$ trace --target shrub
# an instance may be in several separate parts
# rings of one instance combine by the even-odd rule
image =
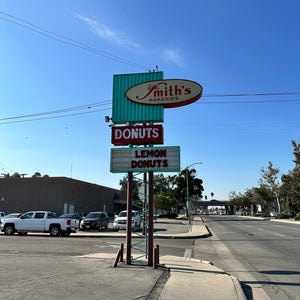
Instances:
[[[286,214],[282,213],[278,213],[276,217],[278,219],[288,219],[288,216]]]
[[[300,213],[298,213],[295,218],[295,220],[300,221]]]

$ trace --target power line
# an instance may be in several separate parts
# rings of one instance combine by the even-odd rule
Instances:
[[[111,100],[106,100],[106,101],[89,104],[67,108],[50,111],[32,114],[23,115],[10,117],[2,118],[0,118],[0,121],[5,121],[19,119],[24,118],[35,117],[44,115],[55,114],[63,113],[73,111],[87,109],[89,110],[95,107],[104,106],[102,105],[107,105],[111,104]]]
[[[10,22],[37,33],[60,42],[92,52],[96,54],[104,57],[111,60],[129,65],[136,67],[143,70],[147,71],[151,70],[151,68],[141,65],[129,60],[119,57],[107,52],[88,46],[88,45],[76,40],[63,35],[52,32],[35,25],[23,19],[17,17],[13,15],[8,14],[4,12],[0,11],[0,13],[6,17],[1,16],[0,19]]]
[[[76,113],[72,114],[58,115],[60,116],[47,117],[31,119],[26,120],[12,121],[4,122],[0,122],[0,125],[4,124],[19,123],[30,122],[34,121],[38,121],[52,119],[67,117],[69,117],[81,115],[94,113],[107,110],[109,110],[112,108],[106,108],[108,109],[97,110],[89,112]]]
[[[9,173],[12,172],[14,173],[14,171],[6,166],[0,162],[0,168],[4,171]]]
[[[196,104],[254,104],[273,103],[281,103],[296,102],[300,102],[300,99],[281,99],[277,100],[257,100],[233,101],[210,101],[208,102],[204,101],[196,102]]]
[[[66,108],[43,112],[31,114],[24,114],[24,115],[0,118],[0,124],[7,124],[24,122],[37,121],[49,119],[59,118],[94,113],[111,109],[111,107],[97,110],[91,110],[94,108],[101,106],[111,105],[112,100],[104,100],[106,101],[99,102],[78,106]],[[252,104],[275,103],[279,103],[300,102],[300,99],[280,99],[276,100],[273,99],[269,100],[255,100],[221,101],[199,101],[195,104]],[[254,96],[258,96],[262,97],[264,96],[285,95],[296,95],[300,94],[300,92],[282,92],[280,93],[261,93],[257,94],[253,93],[245,94],[207,94],[202,97],[235,97]],[[65,114],[51,117],[40,117],[43,116],[55,114],[61,114],[63,113]],[[78,110],[88,110],[87,112],[71,113]],[[25,120],[19,120],[21,119],[27,119]]]
[[[202,96],[204,97],[236,97],[253,96],[270,96],[287,95],[300,95],[300,92],[273,92],[269,93],[248,93],[230,94],[206,94]]]
[[[96,113],[102,111],[111,110],[111,106],[107,108],[94,110],[90,111],[74,113],[65,114],[56,116],[48,117],[42,117],[38,118],[38,116],[41,116],[54,113],[54,111],[48,113],[46,112],[36,114],[26,115],[14,117],[0,119],[0,125],[8,124],[19,123],[29,122],[46,120],[62,118],[89,114]],[[66,110],[60,110],[61,112],[64,111],[72,111],[72,107],[70,110],[64,109]],[[34,116],[36,118],[26,119],[30,116]],[[19,119],[23,118],[23,120]]]

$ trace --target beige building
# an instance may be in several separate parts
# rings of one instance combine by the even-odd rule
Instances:
[[[84,215],[91,211],[104,211],[108,213],[114,213],[120,211],[126,205],[126,201],[125,197],[121,191],[116,189],[77,180],[65,177],[50,177],[28,178],[0,178],[0,211],[7,213],[18,212],[22,213],[32,210],[48,210],[56,212],[57,214],[70,213],[77,213]]]

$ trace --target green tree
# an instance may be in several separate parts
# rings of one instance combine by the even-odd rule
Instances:
[[[159,209],[169,211],[173,208],[174,208],[175,204],[176,204],[176,200],[170,195],[166,194],[156,194],[154,198],[154,205],[155,209]]]
[[[251,202],[251,197],[249,197],[249,193],[238,193],[236,191],[232,191],[229,195],[230,204],[236,206],[237,210],[240,211],[245,211],[250,212]],[[248,194],[248,196],[246,195]]]
[[[197,171],[194,169],[183,169],[174,179],[175,188],[174,189],[174,194],[176,198],[179,202],[179,205],[182,207],[186,206],[187,195],[188,197],[195,196],[201,199],[202,197],[202,192],[204,191],[202,179],[197,178],[192,175]]]
[[[139,196],[139,192],[138,189],[139,187],[142,183],[142,181],[135,178],[133,178],[133,202],[139,205],[141,205],[141,200]],[[119,184],[121,186],[120,190],[124,192],[127,196],[128,177],[128,175],[124,175],[122,179],[120,179]]]
[[[299,212],[300,210],[300,144],[297,144],[293,139],[292,141],[293,148],[293,152],[295,159],[292,161],[296,164],[295,165],[294,169],[287,174],[284,174],[281,178],[282,183],[281,192],[282,197],[285,199],[285,209],[294,211]]]
[[[174,185],[174,181],[176,176],[168,176],[166,177],[162,174],[157,174],[159,175],[154,175],[154,194],[163,193],[165,193],[172,189]]]
[[[253,187],[252,189],[248,189],[244,194],[240,193],[232,192],[229,194],[229,198],[232,204],[236,206],[238,209],[247,207],[249,208],[251,204],[260,204],[263,209],[271,210],[276,209],[279,213],[283,209],[298,212],[300,211],[300,144],[293,140],[292,139],[293,153],[294,157],[293,161],[295,165],[294,169],[283,175],[279,179],[279,168],[274,167],[272,163],[268,161],[268,166],[261,169],[261,177],[259,181],[259,187]]]
[[[41,178],[42,177],[41,173],[37,172],[36,172],[31,176],[34,178]]]
[[[174,192],[174,181],[176,176],[166,176],[166,178],[163,174],[159,174],[154,176],[154,205],[155,209],[167,210],[171,210],[173,208],[177,209],[177,201]]]
[[[17,172],[16,172],[10,177],[17,178],[21,178],[21,175]]]
[[[296,166],[294,167],[299,168],[300,166],[300,144],[297,144],[295,140],[292,140],[292,144],[294,148],[293,153],[295,157],[296,158],[292,161],[294,162]]]
[[[274,198],[277,206],[278,212],[281,212],[280,190],[280,183],[278,178],[279,172],[279,168],[277,168],[273,167],[272,161],[271,163],[269,160],[267,168],[262,168],[261,171],[261,176],[259,183],[260,183],[260,187],[268,190]]]
[[[263,211],[272,211],[275,209],[274,202],[274,197],[271,191],[263,185],[261,186],[252,188],[252,203],[258,205],[260,205]]]

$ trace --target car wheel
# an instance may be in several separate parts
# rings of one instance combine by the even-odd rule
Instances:
[[[102,231],[103,228],[102,223],[100,223],[98,228],[99,232]]]
[[[5,235],[13,235],[15,231],[14,226],[12,225],[6,225],[4,231]]]
[[[60,230],[59,226],[55,225],[51,227],[50,230],[50,236],[54,237],[58,237],[60,234]]]

